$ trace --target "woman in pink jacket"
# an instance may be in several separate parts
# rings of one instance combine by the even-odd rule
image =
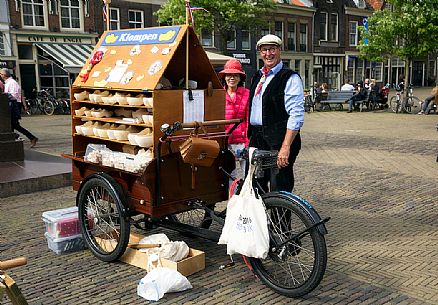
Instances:
[[[226,91],[226,108],[225,119],[231,119],[242,118],[244,121],[238,125],[238,126],[229,137],[228,142],[230,150],[232,151],[238,161],[243,174],[245,173],[245,161],[240,156],[241,151],[248,146],[247,132],[248,122],[248,106],[249,90],[244,87],[243,83],[246,77],[241,64],[237,59],[230,59],[224,66],[224,70],[219,72],[219,77],[223,80]],[[229,125],[225,127],[228,132],[234,125]],[[232,174],[235,178],[236,170]]]

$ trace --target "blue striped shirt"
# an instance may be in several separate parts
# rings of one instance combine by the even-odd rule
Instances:
[[[293,74],[288,80],[284,92],[285,109],[289,116],[287,124],[287,128],[291,130],[300,130],[304,122],[304,93],[302,81],[298,74]],[[274,77],[283,67],[283,63],[281,62],[269,71],[263,84],[260,94],[253,97],[252,102],[250,118],[250,125],[262,125],[262,97],[265,90]]]

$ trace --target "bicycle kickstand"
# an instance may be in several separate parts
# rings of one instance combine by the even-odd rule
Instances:
[[[231,267],[235,265],[235,263],[233,259],[232,255],[228,255],[230,256],[230,260],[231,260],[230,262],[224,265],[221,265],[219,268],[219,270],[224,270],[226,268]]]

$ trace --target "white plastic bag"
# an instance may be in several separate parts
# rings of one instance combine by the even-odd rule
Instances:
[[[230,199],[227,206],[227,212],[224,226],[218,244],[227,244],[227,254],[231,255],[237,253],[250,257],[261,258],[266,258],[269,250],[269,236],[266,211],[262,200],[259,196],[258,200],[253,189],[251,178],[256,167],[249,162],[249,169],[247,178],[244,183],[241,191],[239,195],[233,195]],[[251,158],[255,149],[250,147],[249,154]]]
[[[187,278],[177,271],[169,268],[159,267],[150,272],[144,277],[140,281],[137,287],[137,294],[142,297],[150,301],[157,301],[163,297],[165,293],[170,292],[177,292],[182,291],[193,288]]]

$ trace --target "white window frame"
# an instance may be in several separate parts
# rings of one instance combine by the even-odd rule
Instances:
[[[119,30],[120,28],[120,9],[118,8],[114,8],[110,7],[109,10],[109,17],[108,15],[110,25],[110,29],[113,30]],[[116,11],[117,13],[117,19],[111,19],[111,11]],[[117,28],[116,29],[112,29],[111,25],[113,24],[114,22],[117,26]]]
[[[297,43],[296,26],[296,22],[292,22],[292,21],[287,23],[287,40],[286,44],[289,52],[290,51],[291,51],[295,52],[297,48]],[[292,38],[293,40],[293,48],[291,49],[289,45],[289,39]],[[289,31],[289,26],[292,25],[293,25],[293,32]],[[293,33],[293,37],[291,37],[291,33]]]
[[[251,33],[249,29],[242,29],[241,32],[241,38],[242,50],[251,50]],[[248,41],[248,47],[244,46],[244,42],[245,40]],[[245,38],[247,39],[244,39]]]
[[[48,29],[48,19],[47,2],[46,0],[42,0],[42,4],[38,3],[34,3],[34,0],[22,0],[21,2],[20,0],[21,10],[21,18],[22,24],[24,29],[30,29],[28,28],[37,29]],[[35,25],[35,11],[34,9],[35,5],[41,5],[43,8],[43,14],[44,24],[43,26],[39,26]],[[32,9],[32,14],[33,24],[31,25],[25,25],[24,20],[24,9],[23,5],[31,5]],[[25,3],[22,2],[27,2]]]
[[[63,6],[61,5],[61,1],[59,0],[59,7],[58,12],[59,10],[59,16],[60,28],[64,31],[74,31],[83,30],[83,6],[81,0],[78,1],[78,7],[71,6],[71,0],[66,0],[70,3],[67,7],[69,10],[69,14],[68,18],[70,22],[70,26],[71,24],[71,9],[78,9],[79,17],[79,26],[78,28],[68,27],[63,27],[62,24],[62,10]]]
[[[231,38],[234,38],[230,40],[227,40],[226,45],[226,49],[229,50],[235,50],[237,46],[236,40],[236,36],[237,34],[235,26],[232,26],[231,30],[229,32]]]
[[[201,45],[205,47],[214,47],[214,32],[212,29],[210,33],[211,35],[211,44],[204,44],[204,39],[202,34],[204,30],[204,33],[206,33],[204,29],[201,29],[200,38]]]
[[[144,28],[144,12],[141,10],[130,10],[132,9],[128,10],[128,23],[130,28]],[[137,18],[137,14],[140,13],[140,16],[141,20],[139,21],[137,20],[131,21],[130,17],[130,13],[134,13],[135,19]],[[134,27],[131,25],[141,25],[138,27]]]
[[[358,22],[356,21],[350,21],[349,24],[349,45],[352,46],[357,46],[358,42]],[[353,34],[353,30],[352,25],[355,25],[355,30]],[[353,40],[352,38],[354,37],[354,42],[351,41]]]
[[[358,0],[358,5],[357,3],[359,9],[360,7],[362,9],[366,7],[365,0]]]
[[[328,39],[328,16],[329,18],[328,12],[320,12],[321,16],[325,14],[325,28],[324,37],[320,31],[319,35],[320,33],[320,41],[327,41]],[[322,23],[322,19],[320,25],[323,25],[324,25],[324,23]],[[321,30],[321,26],[319,27]]]
[[[330,19],[329,23],[330,25],[329,32],[330,41],[338,41],[339,22],[339,14],[337,13],[330,13]],[[333,31],[332,27],[332,23],[333,17],[335,17],[336,23],[336,27],[334,31],[334,36],[335,36],[332,40]]]

